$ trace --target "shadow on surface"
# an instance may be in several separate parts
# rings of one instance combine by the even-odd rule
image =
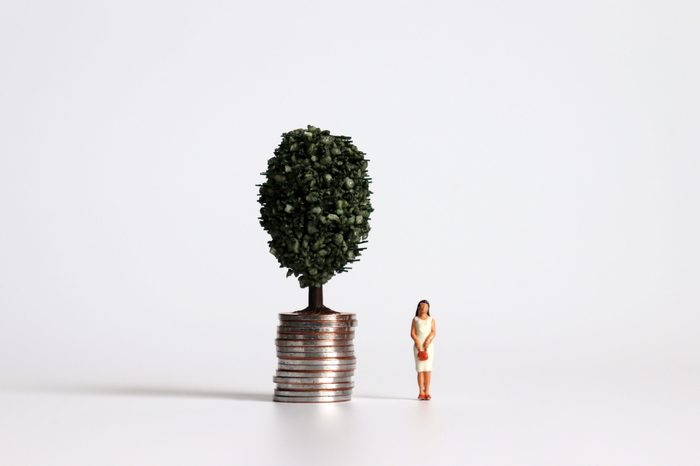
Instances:
[[[416,398],[402,397],[383,396],[379,395],[373,395],[357,394],[352,396],[353,398],[362,399],[370,399],[383,400],[410,401],[418,401]]]
[[[59,393],[92,395],[115,396],[158,397],[171,397],[213,399],[221,399],[266,402],[272,402],[272,394],[257,393],[232,390],[212,390],[199,388],[152,386],[100,385],[75,385],[73,386],[61,386],[27,387],[27,391],[50,393]]]
[[[272,393],[248,392],[244,391],[219,389],[220,390],[192,387],[154,386],[140,385],[95,384],[74,385],[41,385],[6,387],[5,390],[20,392],[29,392],[53,394],[64,394],[110,396],[155,397],[168,397],[237,400],[241,401],[272,402]],[[352,399],[408,401],[418,401],[414,398],[397,396],[363,394],[353,394]]]

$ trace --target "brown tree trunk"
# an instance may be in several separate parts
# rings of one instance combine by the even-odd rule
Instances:
[[[300,310],[294,312],[300,313],[315,314],[334,314],[338,312],[331,309],[327,307],[323,304],[323,291],[322,287],[315,287],[309,286],[308,300],[308,304],[307,308]]]

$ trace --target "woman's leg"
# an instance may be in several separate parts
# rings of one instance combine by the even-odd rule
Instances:
[[[431,376],[432,372],[430,371],[425,371],[427,372],[423,372],[424,376],[424,385],[425,389],[424,391],[426,395],[430,395],[430,388]]]
[[[425,392],[424,387],[424,376],[425,372],[418,372],[417,377],[419,389],[419,393],[422,394],[426,393]]]

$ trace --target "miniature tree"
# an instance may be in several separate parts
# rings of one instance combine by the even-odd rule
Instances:
[[[349,270],[348,263],[357,261],[370,230],[369,219],[372,210],[369,186],[371,179],[367,174],[367,160],[349,137],[331,135],[329,131],[309,125],[306,129],[296,129],[283,134],[281,142],[268,162],[265,182],[259,186],[260,224],[270,235],[270,252],[277,258],[281,268],[288,268],[287,277],[294,274],[302,288],[309,287],[309,307],[296,312],[323,314],[337,312],[323,305],[322,286],[336,274]]]

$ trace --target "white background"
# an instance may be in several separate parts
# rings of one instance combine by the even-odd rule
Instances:
[[[4,1],[0,5],[0,380],[0,463],[11,465],[329,464],[333,461],[370,464],[695,465],[699,463],[700,407],[700,188],[700,8],[695,1],[425,2]],[[339,406],[292,406],[271,403],[276,314],[305,307],[306,293],[268,251],[268,237],[258,222],[257,186],[282,133],[309,124],[351,137],[369,159],[373,211],[369,241],[358,263],[323,287],[327,306],[358,315],[355,400]],[[431,403],[418,403],[409,326],[418,300],[428,298],[438,327]]]

